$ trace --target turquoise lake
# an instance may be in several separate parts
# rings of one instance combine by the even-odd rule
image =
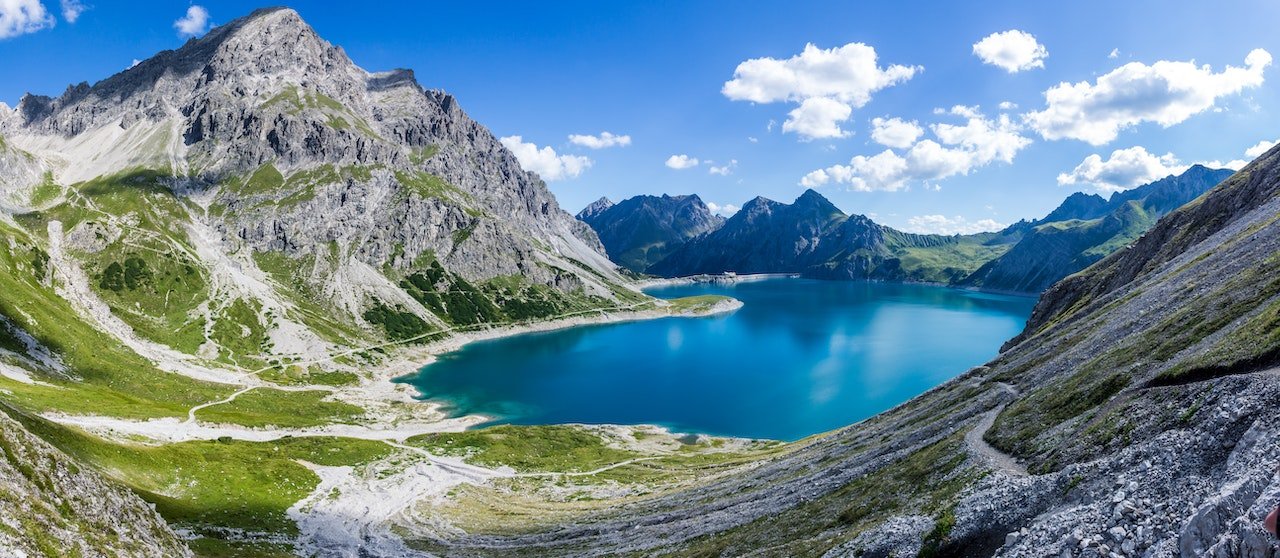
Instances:
[[[1036,299],[921,285],[793,279],[774,279],[728,285],[697,284],[649,290],[650,294],[664,298],[721,293],[745,302],[734,314],[702,318],[674,318],[580,327],[471,343],[406,378],[427,399],[445,402],[454,415],[481,414],[495,417],[494,423],[535,424],[579,423],[658,424],[680,432],[791,440],[845,426],[891,408],[997,355],[999,346],[1022,329]]]

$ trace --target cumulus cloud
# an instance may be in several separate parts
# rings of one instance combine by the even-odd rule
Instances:
[[[1056,181],[1061,185],[1090,184],[1100,191],[1111,192],[1129,189],[1174,174],[1179,174],[1187,169],[1171,152],[1160,156],[1149,153],[1142,145],[1129,148],[1114,150],[1106,161],[1099,154],[1092,154],[1088,156],[1070,172],[1059,174]]]
[[[737,159],[732,159],[727,164],[719,166],[710,165],[709,170],[709,174],[724,176],[727,176],[732,173],[733,169],[737,166]]]
[[[53,17],[39,0],[0,0],[0,39],[7,39],[53,27],[56,23]]]
[[[971,221],[961,216],[948,217],[940,214],[933,214],[910,217],[907,222],[907,226],[903,227],[903,231],[912,233],[951,235],[960,234],[973,234],[981,232],[997,231],[1006,228],[1007,224],[997,222],[992,219],[983,219],[975,221]]]
[[[1198,66],[1193,62],[1159,61],[1149,66],[1138,62],[1128,63],[1098,78],[1095,82],[1061,83],[1045,91],[1046,105],[1044,110],[1027,114],[1026,122],[1044,138],[1053,140],[1066,138],[1082,140],[1094,145],[1102,145],[1115,139],[1120,131],[1144,122],[1154,122],[1166,127],[1180,123],[1194,115],[1214,107],[1218,98],[1260,86],[1263,82],[1263,70],[1272,63],[1272,56],[1264,49],[1255,49],[1246,56],[1244,67],[1227,66],[1222,72],[1214,73],[1208,65]]]
[[[974,54],[987,64],[999,67],[1010,73],[1014,73],[1035,68],[1044,68],[1044,60],[1048,55],[1046,47],[1038,42],[1034,36],[1021,30],[1011,30],[992,34],[975,43],[972,48]]]
[[[193,5],[188,8],[185,16],[175,21],[173,25],[180,37],[195,37],[203,34],[209,30],[209,13],[204,7],[197,5]]]
[[[956,106],[946,113],[966,119],[964,124],[937,123],[929,126],[934,138],[921,140],[907,147],[901,153],[888,149],[874,156],[854,156],[848,165],[837,165],[813,171],[801,179],[800,184],[806,187],[816,187],[831,183],[846,184],[855,191],[896,191],[906,188],[910,183],[934,181],[957,175],[967,174],[973,169],[996,162],[1012,163],[1016,153],[1031,143],[1030,139],[1021,135],[1019,126],[1006,115],[1001,115],[994,119],[987,118],[975,107]]]
[[[63,17],[68,23],[74,24],[78,19],[82,13],[88,9],[80,0],[61,0],[61,9]]]
[[[1273,141],[1261,141],[1248,149],[1243,153],[1250,158],[1256,158],[1262,155],[1280,143],[1280,139]]]
[[[673,169],[680,170],[687,169],[699,165],[700,163],[699,159],[683,154],[669,156],[665,163],[666,166]]]
[[[1119,57],[1120,53],[1118,49],[1119,48],[1113,48],[1108,55],[1109,60],[1110,59],[1115,59]]]
[[[569,141],[574,144],[592,149],[599,149],[620,146],[627,146],[631,144],[631,137],[628,135],[616,135],[606,131],[598,135],[587,135],[573,134],[568,137]]]
[[[532,143],[524,142],[521,136],[516,135],[500,138],[500,142],[514,154],[524,170],[536,173],[545,181],[555,181],[565,179],[576,178],[592,165],[592,161],[588,157],[572,155],[559,155],[549,146],[540,148]]]
[[[1009,101],[1003,101],[999,103],[998,108],[1002,110],[1010,110],[1017,109],[1018,105],[1016,103]]]
[[[867,104],[875,92],[910,79],[923,68],[915,66],[892,65],[887,67],[878,66],[876,49],[863,43],[851,43],[841,47],[822,49],[808,43],[801,53],[788,59],[760,58],[743,61],[735,70],[734,77],[722,86],[722,94],[732,100],[766,103],[784,102],[800,104],[783,124],[783,131],[796,133],[804,139],[837,138],[850,135],[838,126],[850,117],[852,111]]]
[[[871,120],[872,127],[871,136],[872,140],[882,145],[897,148],[908,148],[925,132],[916,121],[905,121],[899,118],[877,118]]]
[[[852,107],[840,101],[827,98],[816,97],[804,100],[799,106],[788,113],[788,118],[782,125],[783,132],[791,132],[799,134],[803,140],[841,138],[846,137],[851,134],[841,128],[839,124],[849,119],[852,112]]]
[[[739,206],[732,204],[727,204],[721,205],[711,202],[706,202],[707,207],[712,213],[727,217],[731,216],[740,210]]]

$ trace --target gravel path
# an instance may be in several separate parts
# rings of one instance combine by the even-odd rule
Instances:
[[[1027,469],[1012,456],[992,446],[983,438],[993,425],[996,418],[1005,408],[1009,403],[1004,403],[984,414],[978,424],[965,435],[965,441],[970,452],[999,470],[1013,476],[1029,476]],[[1009,384],[1001,382],[996,384],[1004,391],[1015,397],[1019,394],[1018,390]]]

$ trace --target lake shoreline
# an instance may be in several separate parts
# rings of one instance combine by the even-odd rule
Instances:
[[[649,310],[610,312],[524,324],[502,326],[478,331],[460,333],[425,345],[401,349],[396,356],[398,361],[375,372],[370,385],[390,384],[396,392],[403,386],[413,391],[412,398],[415,402],[431,406],[432,411],[440,413],[445,421],[455,420],[466,425],[460,431],[490,423],[499,417],[473,413],[457,415],[445,411],[447,398],[425,396],[410,381],[428,366],[438,361],[439,355],[459,350],[469,344],[534,333],[550,332],[586,326],[609,325],[669,318],[700,318],[731,314],[743,306],[743,302],[733,298],[728,298],[705,309],[675,312],[665,308]],[[411,370],[405,371],[404,365],[408,361],[414,363]],[[659,425],[642,425],[665,428]]]
[[[915,350],[885,352],[885,345],[864,345],[861,327],[880,328],[868,335],[894,335],[917,327],[901,321],[940,318],[972,323],[973,315],[1011,334],[1022,326],[1031,301],[1023,297],[986,296],[972,291],[917,283],[813,280],[781,281],[791,275],[748,275],[713,281],[703,277],[647,281],[640,285],[652,296],[669,298],[707,295],[730,296],[741,300],[750,311],[725,321],[635,325],[624,328],[593,328],[588,332],[461,349],[476,341],[492,341],[524,333],[561,330],[579,325],[639,322],[671,315],[651,311],[557,321],[462,334],[413,350],[421,359],[391,381],[415,394],[418,401],[439,406],[448,418],[482,416],[484,424],[583,424],[656,425],[669,431],[751,439],[793,440],[856,423],[868,415],[837,410],[837,405],[827,403],[823,391],[848,394],[850,404],[870,410],[892,407],[994,357],[1002,338],[978,337],[940,347],[944,354],[971,355],[948,363]],[[767,405],[760,393],[807,397],[812,392],[825,405],[823,413],[842,421],[815,419],[816,428],[784,426],[757,413],[741,427],[726,425],[723,413],[685,410],[700,407],[688,394],[719,393],[725,401],[750,401],[752,406]],[[733,357],[718,339],[743,331],[768,332],[766,337],[748,337],[747,357]],[[890,374],[869,391],[855,386],[863,378],[861,370]],[[842,321],[838,328],[810,327],[809,315]],[[898,309],[899,314],[859,314],[885,304]],[[734,387],[704,383],[716,376],[737,378]],[[609,387],[615,378],[627,378],[622,393]],[[1021,307],[1015,319],[1006,319],[1008,306]],[[627,397],[652,402],[656,407],[625,402]],[[711,407],[731,410],[736,403],[711,403]],[[596,386],[566,391],[554,386]],[[795,370],[799,379],[795,385],[787,383]],[[884,364],[885,357],[902,364]],[[777,299],[775,293],[792,293]]]

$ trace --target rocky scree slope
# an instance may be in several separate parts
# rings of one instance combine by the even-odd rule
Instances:
[[[1055,286],[1046,294],[1025,334],[995,359],[895,409],[851,427],[797,443],[793,450],[691,489],[568,511],[553,521],[511,515],[516,530],[475,528],[464,534],[419,529],[406,535],[423,549],[454,556],[608,555],[620,553],[668,556],[1269,556],[1272,542],[1259,525],[1280,494],[1275,467],[1280,458],[1280,367],[1280,268],[1280,149],[1274,149],[1195,201],[1163,218],[1141,240]],[[493,504],[499,495],[469,496]]]
[[[577,219],[592,227],[596,232],[611,260],[635,272],[641,272],[662,259],[693,237],[716,230],[724,224],[725,218],[713,214],[697,195],[679,196],[658,196],[636,196],[613,205],[606,197],[594,202],[577,215]]]

